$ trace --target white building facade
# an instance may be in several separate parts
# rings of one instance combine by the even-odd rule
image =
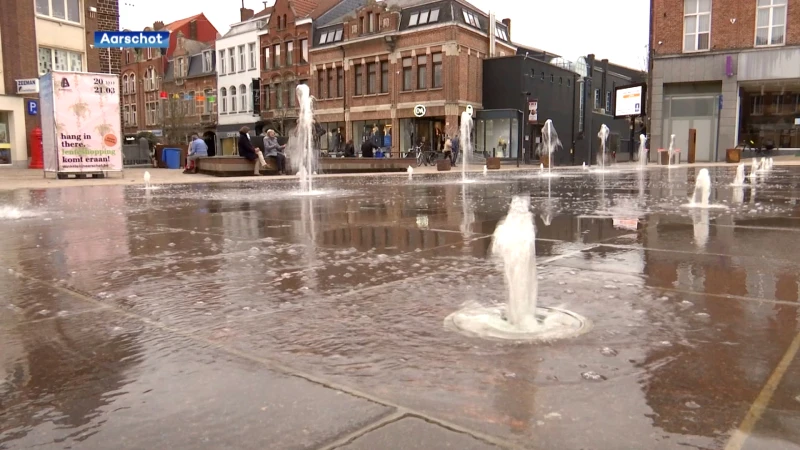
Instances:
[[[221,154],[228,155],[236,153],[239,130],[242,126],[248,126],[254,135],[254,123],[259,120],[260,112],[259,97],[261,61],[259,46],[259,34],[265,31],[270,16],[266,10],[235,25],[221,38],[216,41],[217,62],[217,87],[218,117],[217,136],[220,142]]]

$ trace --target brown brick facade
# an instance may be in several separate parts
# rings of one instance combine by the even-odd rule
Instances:
[[[129,136],[134,135],[140,131],[161,129],[161,122],[147,123],[147,103],[160,103],[159,95],[162,85],[165,62],[158,49],[153,49],[149,52],[145,50],[124,49],[122,53],[123,68],[121,76],[123,85],[128,81],[127,85],[121,89],[121,102],[123,113],[123,134]],[[126,105],[131,112],[135,106],[136,116],[135,120],[129,115],[129,121],[124,121],[124,110]],[[151,71],[155,78],[155,83],[149,83],[147,75]],[[134,83],[130,82],[133,77]]]
[[[260,37],[261,97],[262,117],[278,126],[280,132],[285,132],[284,127],[295,121],[298,115],[296,104],[295,87],[299,84],[309,84],[310,70],[309,61],[302,61],[302,41],[306,40],[309,50],[311,45],[311,22],[295,16],[295,12],[287,0],[278,0],[274,6],[268,23],[269,33]],[[291,64],[287,63],[288,45],[293,46]],[[280,49],[280,55],[276,56],[274,49],[277,45]],[[297,25],[297,21],[306,22]]]
[[[755,38],[757,0],[711,0],[711,16],[710,51],[728,51],[754,48]],[[684,0],[653,0],[653,40],[652,47],[656,56],[683,54],[684,17]],[[788,7],[785,46],[800,45],[800,4],[795,0],[788,0]]]
[[[393,132],[391,149],[394,155],[406,150],[410,143],[399,133],[408,133],[401,129],[401,119],[415,119],[414,105],[426,106],[425,116],[418,121],[432,120],[439,131],[451,135],[457,133],[460,113],[470,104],[477,110],[482,108],[482,61],[489,56],[489,37],[450,21],[431,28],[399,32],[400,12],[385,9],[383,3],[375,3],[358,10],[344,25],[344,38],[341,45],[313,49],[311,55],[312,66],[311,91],[316,98],[317,120],[322,123],[344,123],[345,140],[363,138],[355,129],[354,123],[365,120],[368,129],[371,122],[381,122],[400,132]],[[368,93],[369,67],[375,62],[377,93]],[[363,25],[370,14],[379,22],[374,33],[364,32]],[[404,62],[411,62],[410,89],[404,89]],[[497,50],[507,55],[516,53],[512,47],[497,41]],[[434,64],[441,64],[441,84],[434,85]],[[388,64],[388,87],[382,87],[382,64]],[[344,92],[338,92],[338,72],[344,68]],[[420,62],[424,62],[425,87],[419,87]],[[361,73],[362,94],[355,93],[357,73]],[[334,80],[328,83],[332,73]],[[357,149],[361,142],[355,142]]]

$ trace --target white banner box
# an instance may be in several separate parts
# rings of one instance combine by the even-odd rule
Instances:
[[[43,75],[40,79],[40,108],[42,120],[44,167],[46,172],[75,173],[93,173],[121,171],[123,167],[121,146],[122,140],[120,117],[119,77],[112,74],[65,72],[54,72]]]

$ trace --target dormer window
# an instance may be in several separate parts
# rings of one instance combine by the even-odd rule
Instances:
[[[327,44],[335,42],[341,41],[343,36],[343,29],[333,30],[327,31],[322,33],[319,40],[319,44]]]
[[[503,40],[508,41],[508,36],[506,30],[498,27],[495,28],[495,33],[496,37]]]
[[[412,13],[409,19],[409,27],[428,24],[437,22],[439,17],[439,7],[434,9],[426,10]]]
[[[175,68],[175,76],[176,78],[180,78],[184,77],[185,73],[185,60],[182,56],[181,58],[177,58]]]
[[[477,28],[481,28],[480,26],[480,22],[477,16],[471,12],[465,9],[466,10],[462,10],[464,18],[466,23],[473,26]]]
[[[211,51],[204,51],[203,54],[203,72],[211,72],[212,70],[212,58]]]

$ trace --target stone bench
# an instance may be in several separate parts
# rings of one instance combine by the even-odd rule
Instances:
[[[400,172],[406,172],[408,166],[416,167],[416,160],[412,158],[362,158],[352,157],[350,158],[320,158],[318,161],[319,173],[327,174],[344,173],[361,173]]]
[[[197,161],[197,172],[203,174],[221,177],[243,176],[254,175],[254,162],[248,160],[242,157],[229,155],[227,156],[201,157]],[[261,170],[261,173],[270,174],[278,174],[277,160],[267,157],[265,159],[267,166]],[[290,170],[290,162],[287,157],[287,171]]]

